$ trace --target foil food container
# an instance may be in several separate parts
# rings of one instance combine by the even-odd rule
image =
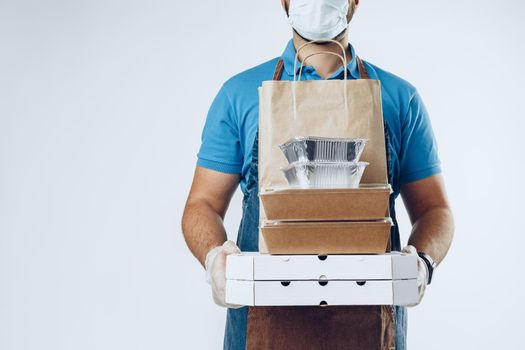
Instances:
[[[347,139],[335,138],[309,137],[297,137],[279,146],[290,164],[298,162],[358,162],[368,140],[360,138],[351,138]]]
[[[339,188],[358,187],[365,169],[369,163],[365,162],[296,162],[281,169],[283,172],[290,186],[302,188]]]

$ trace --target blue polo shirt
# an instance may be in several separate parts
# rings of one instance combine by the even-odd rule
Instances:
[[[198,166],[226,173],[240,174],[240,186],[244,193],[252,157],[252,148],[258,127],[258,89],[263,81],[272,79],[278,59],[276,58],[236,75],[224,83],[211,105],[202,134],[202,141],[197,162]],[[391,147],[394,196],[397,196],[402,185],[434,175],[441,172],[436,143],[427,111],[420,96],[415,88],[404,80],[363,60],[371,79],[381,80],[383,115],[391,140]],[[282,55],[284,66],[282,80],[293,80],[294,61],[296,52],[291,39]],[[353,46],[348,45],[353,57],[346,67],[348,71],[348,79],[359,79],[359,74]],[[301,80],[318,80],[322,79],[311,66],[305,66]],[[328,79],[343,79],[343,67],[342,66]]]

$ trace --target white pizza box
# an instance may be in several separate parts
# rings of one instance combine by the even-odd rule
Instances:
[[[315,280],[392,280],[417,278],[418,273],[417,266],[417,256],[403,254],[396,252],[382,254],[362,255],[325,255],[321,256],[315,255],[272,255],[247,252],[240,255],[227,255],[226,279],[256,281]]]
[[[405,280],[399,280],[335,281],[264,281],[226,280],[226,303],[250,306],[304,306],[355,305],[409,305],[417,302],[419,297],[417,285],[417,279],[409,279]]]

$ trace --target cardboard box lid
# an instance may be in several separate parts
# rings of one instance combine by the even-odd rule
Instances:
[[[338,188],[296,188],[287,186],[283,187],[271,188],[265,188],[261,190],[261,195],[265,195],[275,193],[286,194],[303,193],[301,194],[317,195],[325,193],[341,193],[345,194],[365,191],[366,193],[379,192],[383,192],[387,191],[389,194],[392,193],[392,188],[390,184],[362,184],[356,187]]]
[[[396,252],[372,255],[329,255],[325,256],[309,255],[271,255],[255,253],[244,253],[240,255],[227,255],[226,278],[235,280],[264,281],[283,281],[306,280],[318,281],[331,280],[396,280],[417,278],[417,255],[407,255]]]
[[[317,227],[320,225],[326,227],[349,227],[355,225],[383,225],[392,226],[394,221],[389,217],[385,217],[380,219],[366,220],[351,220],[329,221],[290,221],[268,220],[264,220],[261,224],[261,228],[282,227]]]
[[[231,304],[255,306],[306,306],[355,305],[408,305],[417,302],[419,296],[417,284],[417,279],[406,279],[408,280],[372,281],[327,281],[323,282],[311,281],[288,281],[284,282],[274,281],[260,281],[226,280],[226,302]]]

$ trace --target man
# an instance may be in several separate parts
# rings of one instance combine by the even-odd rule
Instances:
[[[202,135],[202,143],[193,182],[187,202],[182,222],[183,231],[188,247],[206,269],[208,282],[211,282],[214,300],[219,306],[229,306],[224,349],[245,349],[246,319],[247,309],[225,304],[224,296],[226,255],[237,252],[258,250],[258,226],[257,171],[258,89],[262,81],[276,79],[293,80],[296,48],[308,41],[335,39],[347,48],[348,66],[344,67],[335,55],[315,55],[309,59],[303,73],[303,80],[342,79],[345,68],[350,79],[362,78],[354,48],[348,44],[348,25],[360,0],[281,0],[293,30],[293,37],[280,57],[236,75],[224,84],[211,106]],[[427,112],[416,89],[405,81],[363,60],[365,69],[370,78],[381,80],[383,112],[387,142],[389,181],[393,188],[390,204],[391,214],[395,222],[394,200],[401,194],[412,223],[412,231],[405,252],[419,255],[420,283],[420,297],[431,280],[434,267],[443,260],[451,244],[454,228],[438,157],[436,144]],[[239,231],[238,245],[229,241],[222,222],[231,198],[239,183],[244,194],[243,217]],[[395,331],[396,349],[406,349],[406,316],[404,308],[395,307]],[[307,46],[299,56],[299,60],[321,50],[340,53],[340,47],[332,43],[321,43]],[[397,225],[392,232],[391,242],[393,250],[401,250]],[[281,72],[276,70],[280,58],[285,66]]]

